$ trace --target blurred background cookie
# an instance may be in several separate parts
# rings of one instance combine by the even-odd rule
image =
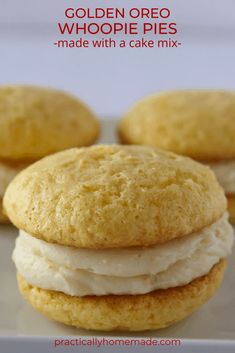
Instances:
[[[187,90],[181,91],[164,92],[150,96],[140,101],[131,108],[119,123],[118,130],[121,141],[128,144],[140,144],[158,147],[191,157],[195,159],[211,166],[224,189],[228,198],[231,219],[235,220],[235,108],[235,93],[230,91],[202,90]]]
[[[68,148],[78,146],[86,146],[91,144],[97,139],[100,130],[99,123],[94,115],[87,106],[75,97],[64,92],[42,87],[30,86],[0,86],[0,205],[6,187],[10,180],[24,167],[34,161],[54,152]],[[1,205],[0,210],[0,222],[7,221],[7,217],[3,214]]]

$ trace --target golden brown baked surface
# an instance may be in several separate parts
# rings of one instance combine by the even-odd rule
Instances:
[[[205,160],[207,161],[233,159],[235,158],[235,92],[210,90],[185,90],[181,91],[172,91],[156,94],[145,98],[134,105],[127,113],[119,123],[118,131],[121,141],[128,144],[140,144],[154,146],[168,150],[200,160]]]
[[[21,293],[31,304],[35,308],[51,319],[70,325],[87,329],[108,331],[113,330],[138,331],[163,328],[175,323],[183,319],[192,313],[207,301],[214,293],[221,283],[226,265],[226,260],[222,260],[216,264],[208,274],[193,281],[185,286],[173,288],[165,290],[159,290],[148,294],[132,296],[128,295],[116,296],[102,296],[72,297],[62,293],[37,288],[28,284],[22,276],[18,274],[18,282]]]
[[[3,210],[2,199],[0,199],[0,224],[3,223],[9,223],[9,220],[5,214],[4,214]]]
[[[137,246],[147,246],[163,243],[169,240],[190,234],[212,224],[222,216],[226,209],[226,200],[222,189],[209,168],[187,158],[152,148],[139,146],[98,145],[86,148],[68,150],[45,158],[27,168],[19,174],[15,178],[8,188],[4,198],[4,206],[11,221],[19,228],[34,236],[48,241],[72,246],[90,248],[107,248]]]
[[[71,95],[64,92],[52,89],[33,86],[17,86],[0,86],[0,158],[15,160],[19,159],[26,160],[38,159],[48,154],[76,146],[85,146],[93,143],[97,138],[99,134],[99,123],[89,108],[76,98]]]
[[[228,204],[228,208],[230,221],[231,223],[235,224],[235,195],[227,195]]]
[[[0,197],[0,224],[8,223],[10,222],[8,218],[4,213],[3,210],[2,200]]]

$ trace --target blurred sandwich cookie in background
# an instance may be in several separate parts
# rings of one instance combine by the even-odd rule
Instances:
[[[129,144],[138,144],[158,147],[178,153],[195,159],[211,166],[224,189],[228,200],[228,204],[231,220],[235,221],[235,92],[219,90],[183,90],[181,91],[172,91],[156,94],[143,99],[133,106],[122,119],[119,123],[118,130],[119,136],[122,143]]]
[[[86,146],[92,144],[97,139],[100,129],[99,122],[87,106],[75,97],[64,92],[52,89],[33,86],[26,86],[12,85],[12,86],[0,86],[0,222],[7,222],[7,217],[3,214],[2,204],[2,200],[6,187],[13,177],[22,169],[34,161],[54,152],[77,146]]]

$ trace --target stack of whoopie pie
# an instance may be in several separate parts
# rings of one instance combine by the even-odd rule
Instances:
[[[18,174],[8,187],[4,199],[4,206],[9,218],[20,230],[13,256],[17,270],[19,287],[22,294],[35,308],[50,318],[67,324],[88,329],[103,330],[144,330],[166,327],[188,316],[208,300],[220,285],[226,265],[226,259],[231,250],[233,242],[233,230],[228,221],[226,197],[210,168],[185,157],[149,147],[135,146],[101,145],[91,147],[67,150],[42,159]]]

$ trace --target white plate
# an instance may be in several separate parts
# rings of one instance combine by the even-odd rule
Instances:
[[[42,336],[104,336],[102,333],[80,330],[47,320],[44,316],[32,309],[21,297],[18,291],[15,276],[15,269],[11,259],[11,255],[17,234],[17,230],[12,226],[0,226],[0,278],[1,282],[0,293],[0,336],[5,337],[25,336],[29,337]],[[234,348],[235,346],[235,284],[234,280],[235,254],[230,257],[229,265],[222,286],[214,297],[198,311],[190,317],[185,320],[169,328],[156,331],[130,334],[123,332],[121,336],[161,337],[172,337],[197,340],[192,342],[202,342],[202,340],[223,340],[224,344],[229,340],[234,340]],[[114,127],[114,122],[110,121],[105,121],[103,128],[103,135],[101,141],[109,143],[115,142]],[[112,333],[105,336],[120,336]]]

